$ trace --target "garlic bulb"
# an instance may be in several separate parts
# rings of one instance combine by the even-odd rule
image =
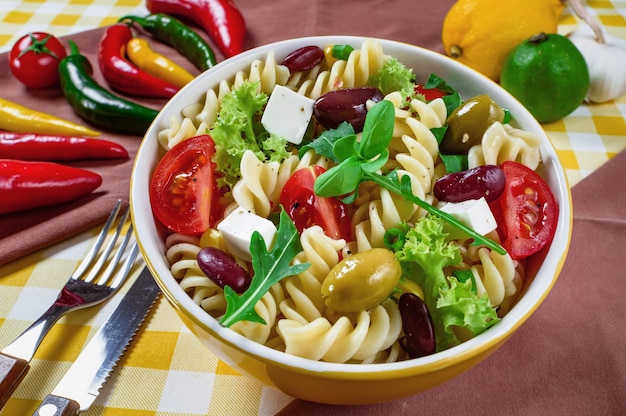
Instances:
[[[624,70],[626,66],[626,40],[621,39],[607,34],[603,27],[593,20],[587,11],[575,0],[569,0],[569,4],[577,15],[586,22],[573,32],[567,35],[571,41],[575,44],[586,60],[590,75],[590,87],[585,101],[599,103],[618,98],[626,93],[626,78]]]
[[[583,26],[566,36],[575,44],[585,58],[588,66],[590,77],[590,86],[586,97],[586,101],[599,103],[611,100],[626,94],[626,78],[624,70],[626,66],[626,41],[604,33],[605,43],[599,43],[592,29],[588,26]]]

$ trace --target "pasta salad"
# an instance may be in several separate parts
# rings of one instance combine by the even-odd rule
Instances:
[[[165,152],[155,171],[149,190],[154,215],[167,230],[164,246],[172,274],[192,299],[223,325],[265,346],[309,359],[343,363],[383,363],[415,358],[450,348],[494,326],[514,304],[524,283],[526,259],[549,244],[555,232],[558,207],[549,187],[536,172],[541,163],[540,137],[510,125],[510,115],[484,94],[464,101],[452,87],[433,73],[428,80],[416,80],[410,69],[384,52],[378,40],[368,38],[360,45],[331,45],[327,48],[305,47],[278,61],[273,52],[206,92],[204,101],[190,104],[157,137]]]

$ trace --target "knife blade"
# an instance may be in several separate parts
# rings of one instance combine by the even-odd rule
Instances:
[[[46,396],[41,404],[32,416],[63,416],[76,415],[88,409],[97,397],[101,389],[144,320],[160,292],[159,288],[148,269],[145,266],[133,284],[114,311],[89,342],[64,376],[50,394]]]

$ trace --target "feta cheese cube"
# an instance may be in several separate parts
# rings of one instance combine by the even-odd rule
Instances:
[[[282,137],[294,144],[300,144],[306,131],[311,118],[313,111],[314,100],[299,94],[287,87],[278,85],[274,89],[270,96],[262,117],[261,122],[265,129],[269,132]]]
[[[250,249],[250,244],[253,232],[258,231],[262,236],[268,250],[272,245],[277,231],[276,227],[270,220],[259,216],[243,208],[239,207],[218,224],[217,228],[221,233],[225,241],[228,251],[233,255],[248,261],[252,260]]]
[[[455,203],[446,203],[439,207],[442,211],[446,212],[476,232],[481,235],[486,235],[497,228],[497,224],[488,204],[484,197],[477,200],[471,200]]]

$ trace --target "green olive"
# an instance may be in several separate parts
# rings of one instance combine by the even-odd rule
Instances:
[[[442,154],[467,154],[470,148],[475,145],[481,143],[482,137],[489,126],[496,121],[503,122],[505,113],[503,109],[487,95],[483,94],[470,99],[457,108],[447,119],[447,129],[443,139],[440,145],[440,150]]]
[[[401,272],[401,267],[393,252],[383,248],[376,248],[352,255],[344,259],[333,268],[326,277],[322,285],[322,293],[326,306],[338,312],[358,312],[374,308],[391,295],[400,278]]]

